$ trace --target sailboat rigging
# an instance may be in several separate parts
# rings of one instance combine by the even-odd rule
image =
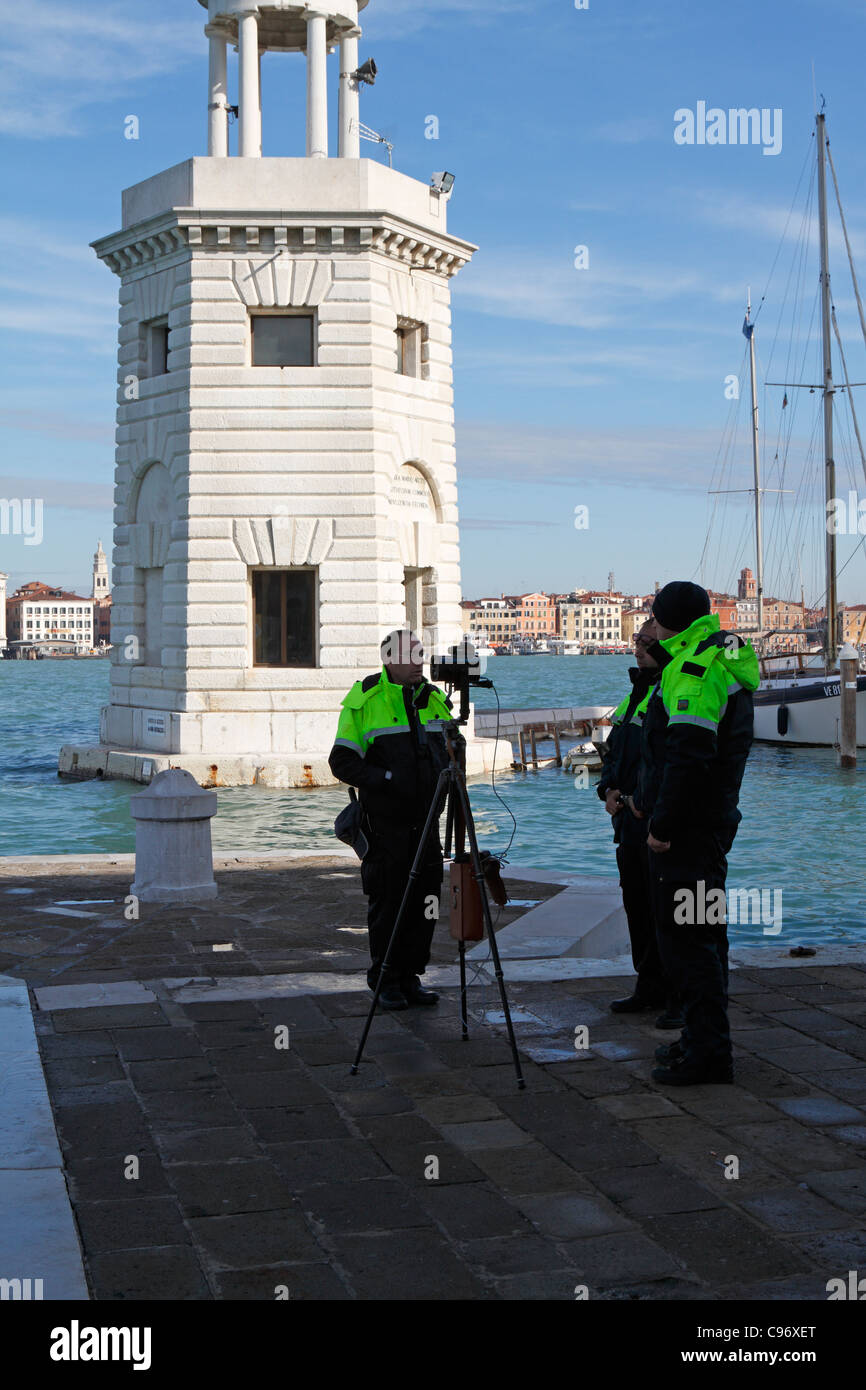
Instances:
[[[827,520],[837,503],[834,446],[834,394],[846,390],[864,472],[866,461],[850,388],[864,383],[850,383],[830,289],[826,165],[830,163],[865,341],[866,324],[827,135],[823,109],[816,118],[820,280],[820,312],[822,379],[820,384],[794,381],[765,383],[784,389],[783,410],[788,404],[788,390],[821,391],[823,449],[825,622],[821,650],[766,653],[762,656],[762,683],[755,695],[755,738],[777,743],[835,746],[839,741],[842,695],[839,655],[838,571],[836,533]],[[757,615],[758,647],[763,636],[765,614],[762,494],[770,490],[761,486],[754,328],[749,294],[743,332],[749,343],[751,402],[751,428],[754,487]],[[866,747],[866,673],[856,675],[856,744]],[[846,385],[837,388],[833,376],[832,336],[835,331]],[[843,647],[843,658],[856,657],[854,650]]]

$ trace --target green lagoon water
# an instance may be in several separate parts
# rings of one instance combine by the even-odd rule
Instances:
[[[837,770],[831,750],[753,746],[740,799],[744,818],[730,858],[729,887],[782,889],[783,925],[781,935],[764,935],[761,925],[732,927],[731,937],[755,945],[865,940],[866,760],[854,773]],[[133,851],[135,838],[128,799],[142,788],[126,782],[64,782],[56,776],[57,756],[61,744],[97,742],[98,710],[108,699],[109,664],[106,660],[46,660],[38,662],[0,661],[0,855],[41,855]],[[509,856],[511,864],[611,876],[615,871],[609,823],[592,785],[585,789],[570,775],[552,767],[520,775],[503,766],[496,774],[496,787],[518,821]],[[240,788],[219,790],[219,813],[212,823],[214,849],[219,852],[333,847],[332,820],[347,799],[341,788],[282,791]],[[503,708],[617,703],[628,686],[628,657],[493,657],[487,674],[495,680]],[[470,785],[481,844],[495,853],[508,845],[513,823],[487,782],[474,778]],[[491,691],[479,691],[478,708],[496,705]]]

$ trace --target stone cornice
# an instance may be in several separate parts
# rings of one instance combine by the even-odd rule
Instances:
[[[176,208],[170,213],[91,243],[95,252],[119,276],[148,264],[186,252],[208,254],[286,254],[316,251],[323,253],[348,253],[370,250],[414,268],[428,270],[445,279],[451,279],[469,260],[477,248],[472,244],[450,236],[436,237],[414,224],[384,212],[342,217],[310,213],[301,218],[263,217],[261,212],[223,214]]]

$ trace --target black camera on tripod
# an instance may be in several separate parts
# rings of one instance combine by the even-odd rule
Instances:
[[[460,710],[456,723],[465,724],[469,718],[469,690],[471,686],[492,688],[492,681],[483,677],[480,659],[471,638],[466,637],[449,648],[446,654],[432,657],[430,668],[432,682],[448,686],[450,695],[453,691],[459,692]]]

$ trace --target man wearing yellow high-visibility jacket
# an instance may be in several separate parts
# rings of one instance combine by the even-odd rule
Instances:
[[[663,587],[652,604],[658,643],[651,649],[663,672],[644,719],[638,788],[631,802],[634,813],[648,818],[649,861],[658,943],[664,968],[681,997],[685,1024],[680,1041],[656,1052],[662,1064],[652,1074],[664,1084],[681,1085],[732,1081],[731,1043],[727,1014],[728,948],[724,902],[727,860],[741,817],[737,803],[753,732],[753,692],[759,684],[758,661],[752,645],[734,633],[722,632],[706,591],[696,584],[678,580]]]
[[[443,732],[425,729],[430,722],[453,719],[450,704],[443,693],[423,678],[423,647],[410,631],[395,631],[381,643],[382,669],[355,683],[343,701],[335,742],[328,761],[336,778],[358,788],[369,849],[361,864],[362,886],[368,898],[368,922],[371,962],[367,977],[370,988],[375,990],[440,772],[448,760]],[[378,1003],[386,1010],[403,1010],[413,1005],[436,1005],[439,995],[421,985],[420,977],[428,964],[443,875],[443,856],[437,828],[430,840],[420,876],[415,881],[385,975]]]
[[[610,1008],[615,1013],[636,1013],[666,1005],[673,1008],[659,956],[652,910],[647,849],[647,827],[645,819],[636,817],[628,808],[627,797],[636,790],[640,760],[642,727],[650,699],[660,677],[658,666],[649,651],[656,641],[654,621],[648,619],[634,637],[636,667],[628,669],[632,687],[611,716],[612,731],[601,749],[603,764],[597,792],[612,820],[622,899],[628,925],[633,963],[637,976],[632,995],[612,1001]],[[659,1020],[679,1028],[682,1022],[671,1013],[670,1020]]]

